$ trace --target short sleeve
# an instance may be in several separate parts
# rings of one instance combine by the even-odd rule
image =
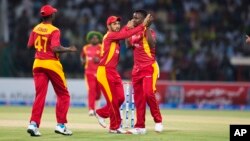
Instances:
[[[54,47],[59,47],[61,45],[60,42],[60,31],[58,30],[54,30],[56,31],[52,32],[51,37],[51,49],[56,48]]]
[[[28,45],[27,43],[28,47],[30,47],[34,46],[34,32],[32,31],[29,36]]]
[[[84,58],[86,57],[86,53],[85,55],[86,51],[86,46],[83,46],[81,54],[81,57]]]

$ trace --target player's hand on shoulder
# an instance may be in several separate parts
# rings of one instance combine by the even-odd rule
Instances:
[[[129,20],[126,26],[130,29],[134,28],[134,20],[132,19],[133,20]]]

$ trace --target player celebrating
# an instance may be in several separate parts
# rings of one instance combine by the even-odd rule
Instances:
[[[81,59],[82,63],[85,64],[85,78],[88,90],[88,100],[89,116],[93,116],[94,115],[95,105],[96,105],[95,102],[99,100],[100,100],[101,94],[99,86],[97,81],[96,74],[97,69],[99,61],[100,61],[100,54],[102,37],[103,37],[101,33],[100,32],[92,31],[88,33],[87,36],[86,40],[89,43],[82,48]]]
[[[102,45],[101,54],[101,58],[97,72],[97,79],[100,85],[106,100],[107,105],[97,110],[96,111],[96,116],[101,126],[106,127],[104,120],[104,118],[110,117],[110,123],[109,132],[111,133],[124,134],[129,133],[120,128],[121,120],[120,111],[119,113],[119,108],[124,101],[124,94],[122,82],[121,78],[116,69],[118,63],[120,52],[120,48],[119,41],[123,39],[127,38],[138,32],[142,31],[147,26],[150,21],[149,14],[145,19],[143,23],[139,25],[135,28],[133,28],[133,21],[129,21],[127,25],[120,30],[121,25],[120,24],[120,18],[115,16],[110,16],[107,20],[107,25],[108,31],[104,37]]]
[[[157,101],[155,96],[156,88],[156,82],[158,77],[159,71],[158,65],[156,61],[155,54],[156,35],[154,31],[148,27],[142,31],[134,35],[126,41],[126,45],[133,48],[134,58],[134,64],[132,72],[132,82],[134,90],[134,94],[137,122],[136,120],[135,128],[129,131],[133,134],[146,134],[145,123],[146,103],[149,105],[151,114],[153,116],[155,123],[155,132],[162,132],[163,128],[161,115]],[[138,10],[133,13],[133,18],[135,26],[136,27],[141,24],[146,17],[148,13],[144,10]]]
[[[46,95],[49,81],[51,82],[55,91],[57,97],[56,110],[56,114],[57,124],[54,132],[65,135],[72,135],[72,132],[66,128],[65,123],[67,123],[67,113],[69,108],[70,102],[70,96],[67,88],[62,66],[59,60],[59,53],[68,52],[73,52],[77,51],[75,46],[68,47],[68,48],[61,46],[60,41],[60,30],[56,27],[52,25],[52,21],[54,20],[57,10],[50,5],[46,5],[41,8],[40,13],[42,17],[43,22],[34,27],[29,37],[28,48],[36,48],[35,58],[33,66],[33,74],[35,86],[36,94],[34,102],[29,125],[27,131],[31,136],[40,136],[41,134],[38,129],[40,124],[41,118],[44,108]]]

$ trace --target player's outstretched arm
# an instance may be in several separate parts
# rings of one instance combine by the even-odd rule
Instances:
[[[129,30],[122,30],[118,32],[113,32],[109,33],[107,37],[106,38],[106,39],[115,40],[120,40],[128,38],[137,33],[140,31],[144,31],[142,30],[146,27],[145,26],[141,24],[141,25],[138,26]]]
[[[113,40],[119,40],[128,38],[137,33],[140,31],[144,30],[145,27],[149,26],[149,23],[150,25],[152,18],[151,20],[151,16],[149,13],[146,18],[144,20],[142,24],[136,27],[129,30],[122,30],[119,32],[115,32],[109,33],[107,37],[106,38]],[[132,23],[130,24],[132,24],[133,21],[129,21],[128,24]]]
[[[55,47],[53,50],[53,52],[58,53],[71,52],[76,52],[77,50],[78,49],[74,46],[67,47],[59,46],[60,47]]]

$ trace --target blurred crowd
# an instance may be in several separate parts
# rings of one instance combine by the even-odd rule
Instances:
[[[160,78],[166,80],[187,80],[222,81],[245,81],[250,80],[250,66],[236,66],[231,64],[230,58],[238,56],[248,56],[250,52],[249,46],[245,44],[245,35],[250,33],[250,0],[143,0],[139,1],[135,0],[46,0],[43,1],[39,0],[8,0],[8,15],[10,34],[10,43],[1,44],[0,51],[1,49],[0,58],[8,58],[1,62],[3,66],[8,66],[8,69],[2,69],[0,73],[3,76],[16,76],[20,77],[33,75],[31,71],[33,59],[33,52],[26,48],[29,33],[34,26],[40,22],[39,13],[40,8],[43,4],[48,3],[56,7],[59,11],[56,16],[55,25],[61,29],[62,36],[61,38],[63,46],[76,45],[80,51],[76,54],[65,54],[61,55],[61,60],[67,77],[75,77],[79,78],[83,77],[84,70],[80,60],[80,53],[82,46],[87,43],[85,39],[88,31],[95,30],[106,33],[106,18],[110,15],[117,15],[122,17],[122,24],[125,25],[128,20],[132,18],[133,11],[137,9],[144,9],[152,13],[155,19],[151,27],[157,32],[157,42],[156,53],[161,72]],[[133,63],[133,55],[131,50],[126,49],[124,42],[121,42],[122,47],[120,61],[118,69],[123,79],[130,79],[131,71]]]

